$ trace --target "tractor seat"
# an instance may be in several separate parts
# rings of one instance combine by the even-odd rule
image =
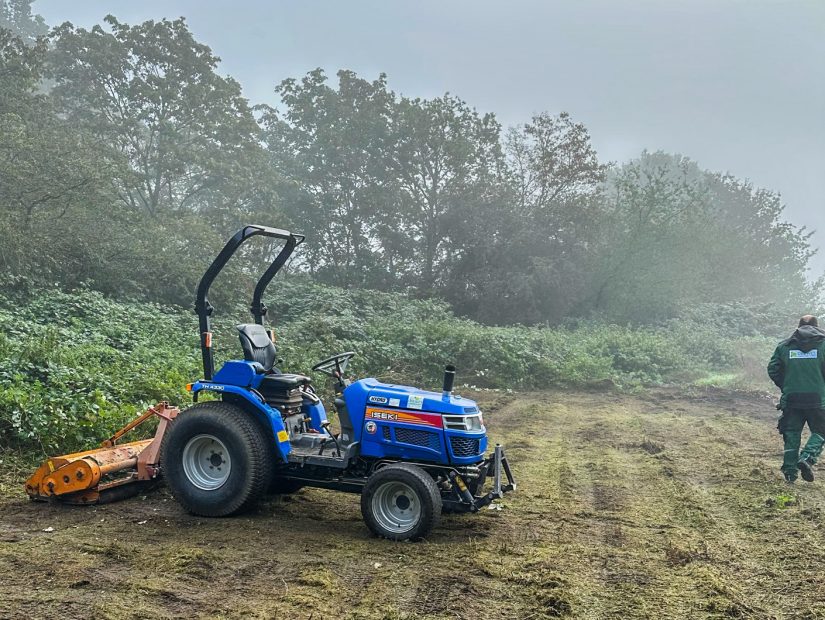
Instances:
[[[269,335],[262,325],[254,324],[240,324],[235,327],[238,329],[241,344],[244,354],[245,361],[254,362],[260,364],[264,372],[268,373],[272,372],[277,356],[276,348]]]
[[[268,333],[263,326],[256,324],[242,324],[235,326],[238,330],[245,360],[259,364],[266,375],[263,379],[258,389],[265,395],[272,392],[278,393],[292,390],[310,382],[309,378],[303,375],[295,374],[285,374],[274,368],[277,354],[276,349]]]

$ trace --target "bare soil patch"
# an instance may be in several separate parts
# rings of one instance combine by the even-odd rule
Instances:
[[[824,473],[815,484],[787,487],[779,478],[781,443],[774,427],[776,416],[768,399],[724,392],[660,390],[638,395],[563,391],[515,395],[478,394],[493,439],[506,445],[520,488],[497,509],[474,515],[446,515],[431,539],[419,544],[394,543],[373,538],[361,521],[357,496],[310,489],[265,501],[253,514],[215,521],[186,515],[163,488],[120,503],[96,507],[70,507],[29,503],[22,490],[22,472],[2,471],[0,484],[0,618],[267,618],[432,619],[519,618],[825,618]]]

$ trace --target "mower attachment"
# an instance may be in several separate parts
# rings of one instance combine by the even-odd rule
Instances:
[[[46,501],[53,498],[65,503],[82,504],[104,503],[139,492],[142,486],[154,480],[160,473],[158,465],[161,441],[169,423],[179,413],[178,409],[162,402],[150,408],[102,443],[100,448],[47,459],[26,482],[26,491],[32,500]],[[117,445],[117,441],[125,434],[153,416],[158,416],[160,420],[154,438]]]

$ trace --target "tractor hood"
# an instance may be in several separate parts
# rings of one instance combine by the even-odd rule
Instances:
[[[383,383],[373,378],[367,378],[354,383],[347,388],[346,392],[351,391],[365,393],[366,399],[365,405],[423,411],[450,415],[476,413],[479,409],[474,401],[454,395],[450,395],[445,399],[441,393],[423,390],[413,387]]]

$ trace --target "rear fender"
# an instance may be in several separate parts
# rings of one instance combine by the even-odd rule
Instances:
[[[196,402],[200,391],[208,391],[220,394],[222,396],[230,394],[234,396],[233,401],[237,401],[244,409],[258,418],[267,429],[271,431],[277,454],[285,463],[291,449],[289,438],[280,412],[276,409],[263,402],[257,394],[249,389],[230,385],[198,381],[192,385],[191,391]]]

